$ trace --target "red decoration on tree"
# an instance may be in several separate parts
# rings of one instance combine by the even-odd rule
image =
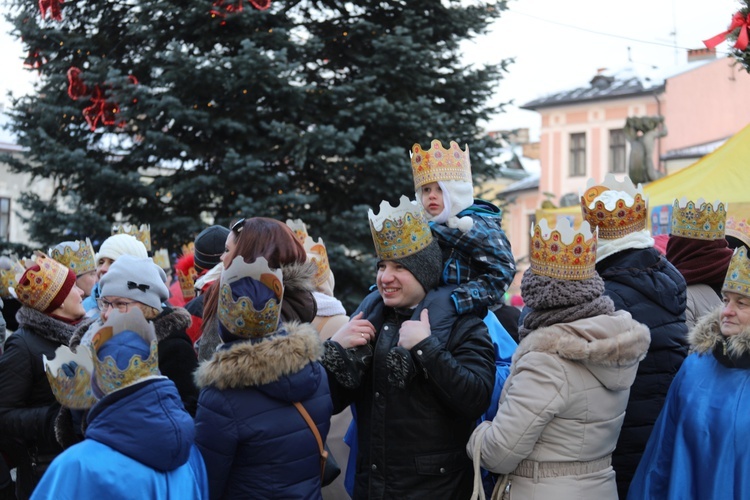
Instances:
[[[61,5],[63,2],[63,0],[39,0],[39,6],[43,20],[49,12],[50,18],[54,20],[60,21],[62,20],[61,9]]]
[[[743,51],[746,50],[750,41],[748,35],[748,31],[750,28],[750,14],[745,15],[740,10],[733,15],[731,24],[727,30],[709,39],[703,41],[707,48],[712,49],[725,40],[735,29],[740,28],[733,48]]]
[[[87,106],[83,111],[83,115],[92,132],[101,124],[107,126],[116,124],[116,115],[120,109],[118,104],[107,100],[107,97],[99,85],[94,86],[91,92],[80,77],[82,72],[79,68],[71,67],[67,72],[69,83],[68,94],[73,100],[90,95],[91,105]],[[137,78],[130,74],[127,79],[134,85],[138,84]],[[116,125],[122,127],[126,123],[122,121]],[[134,98],[133,102],[137,102]]]
[[[212,5],[210,12],[212,16],[224,18],[228,14],[242,12],[243,10],[243,4],[244,0],[215,0]],[[249,3],[258,10],[267,10],[270,6],[272,0],[248,0]]]
[[[270,7],[271,1],[269,0],[248,0],[256,9],[261,10],[266,10]]]
[[[41,54],[38,49],[33,49],[35,50],[29,52],[23,63],[25,67],[39,70],[42,66],[48,62],[48,60],[45,56]]]
[[[68,90],[68,94],[72,100],[76,100],[81,97],[85,96],[89,94],[89,90],[80,77],[82,72],[79,68],[71,67],[67,73],[69,83]]]

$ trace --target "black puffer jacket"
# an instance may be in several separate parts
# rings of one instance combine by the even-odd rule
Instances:
[[[472,491],[473,469],[464,449],[478,419],[489,405],[495,378],[494,350],[486,327],[480,318],[472,315],[457,317],[450,297],[453,287],[443,287],[431,292],[415,309],[401,312],[385,306],[378,292],[371,293],[358,308],[373,325],[378,333],[370,356],[361,349],[345,350],[336,342],[327,341],[324,362],[327,371],[335,412],[340,412],[352,402],[356,405],[359,451],[356,461],[354,499],[470,498]],[[431,335],[408,351],[397,346],[400,326],[406,320],[418,320],[424,307],[430,311]]]
[[[19,329],[6,340],[5,351],[0,358],[0,447],[18,467],[17,491],[20,499],[28,497],[44,469],[61,450],[55,439],[54,430],[54,419],[60,407],[52,392],[43,367],[43,355],[50,359],[55,358],[55,351],[59,346],[68,344],[75,327],[30,308],[22,307],[17,314]],[[35,457],[37,466],[31,466]]]
[[[664,403],[670,385],[688,353],[687,328],[685,321],[686,299],[686,283],[681,274],[655,248],[624,250],[602,260],[595,267],[605,283],[605,294],[612,299],[617,310],[625,310],[631,313],[633,319],[650,327],[651,341],[646,357],[640,363],[635,381],[632,385],[624,422],[613,458],[613,465],[617,474],[618,490],[621,498],[625,498],[630,484],[656,420]]]

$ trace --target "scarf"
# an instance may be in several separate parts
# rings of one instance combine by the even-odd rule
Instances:
[[[666,257],[684,277],[688,285],[699,284],[706,284],[715,289],[720,289],[725,279],[727,271],[733,252],[728,246],[726,239],[714,240],[701,240],[675,236],[670,236],[667,244]]]
[[[655,242],[647,230],[641,230],[613,240],[599,239],[598,241],[596,261],[598,263],[604,259],[621,251],[631,249],[643,249],[653,247]]]

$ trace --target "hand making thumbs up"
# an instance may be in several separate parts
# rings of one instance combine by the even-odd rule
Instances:
[[[399,340],[398,345],[408,350],[412,348],[417,344],[431,335],[431,332],[428,309],[423,309],[421,312],[419,321],[411,320],[405,321],[401,326],[399,333]]]

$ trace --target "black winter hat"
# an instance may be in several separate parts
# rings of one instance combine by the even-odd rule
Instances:
[[[219,225],[213,225],[201,231],[194,241],[194,262],[196,270],[199,274],[203,271],[211,269],[220,262],[224,250],[227,237],[229,233],[229,229]]]
[[[433,239],[434,240],[423,249],[415,253],[399,259],[392,260],[402,265],[410,271],[423,287],[426,293],[439,285],[442,268],[442,255],[437,240]]]

